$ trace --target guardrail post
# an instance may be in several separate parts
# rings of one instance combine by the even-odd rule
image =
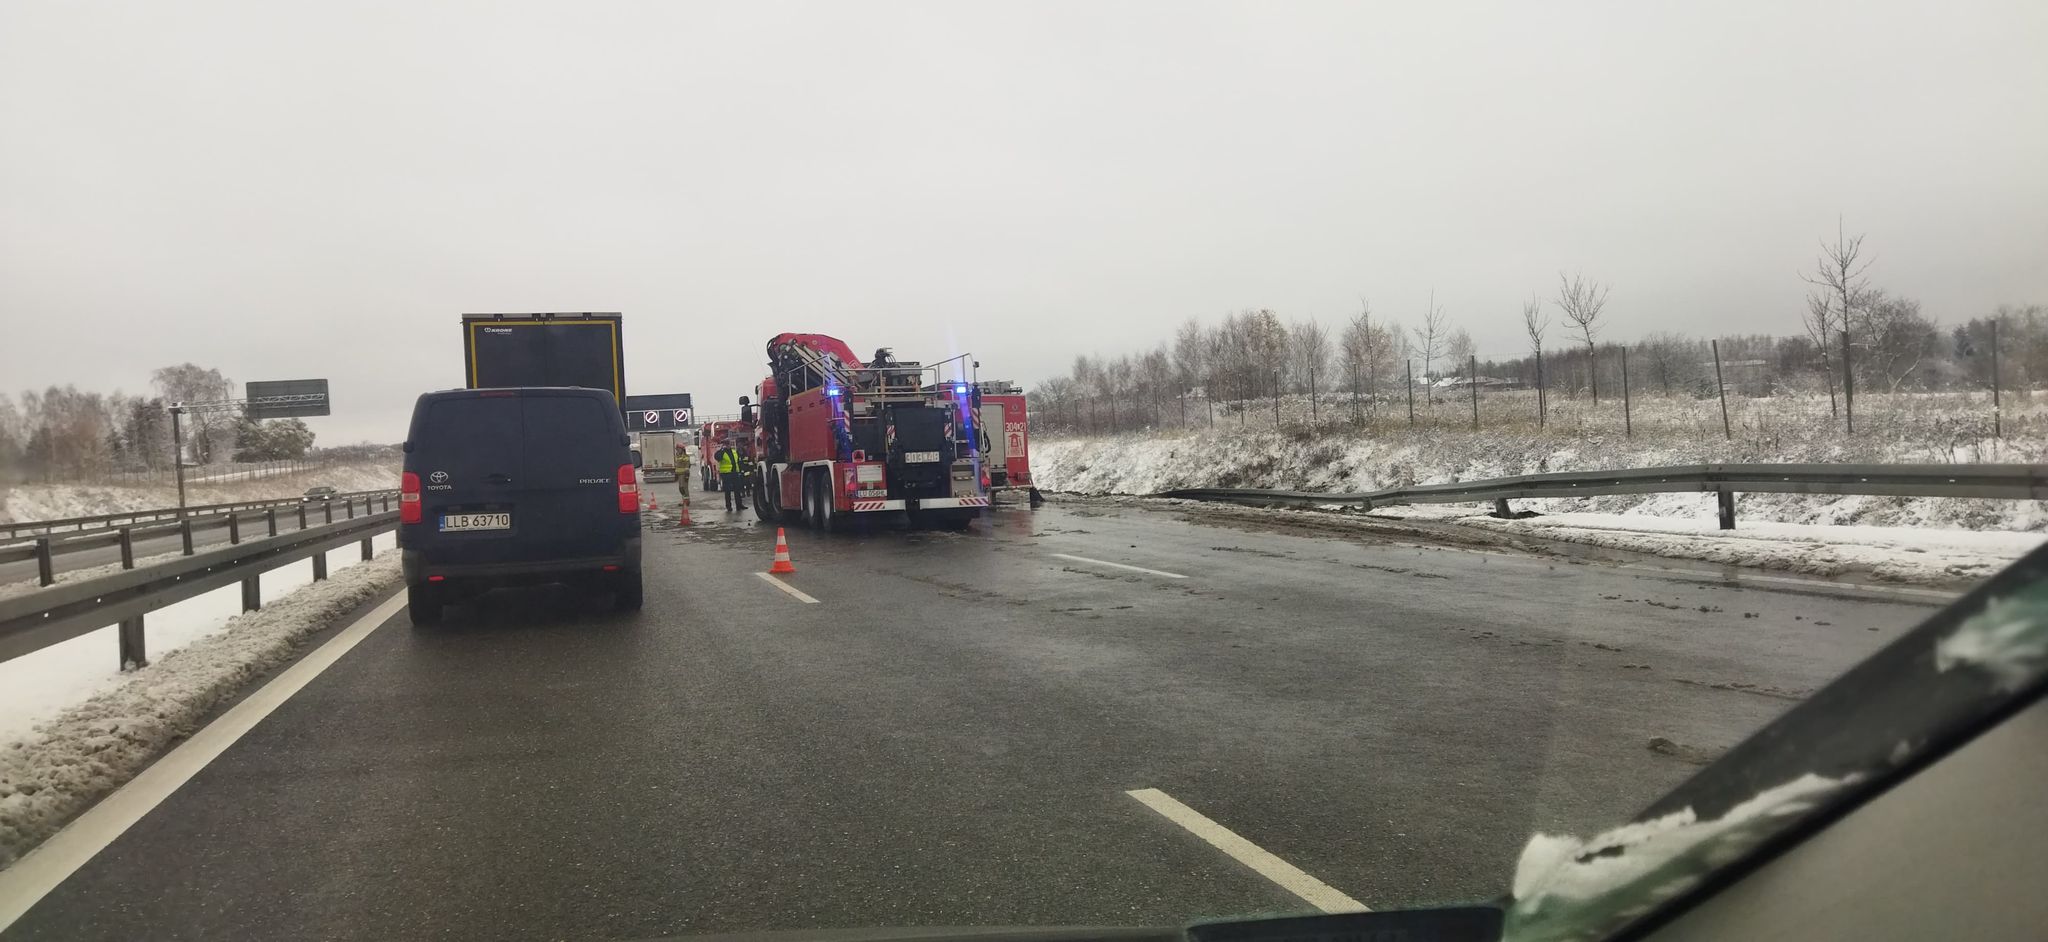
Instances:
[[[1724,487],[1716,490],[1719,516],[1719,528],[1723,530],[1732,530],[1736,528],[1736,522],[1734,492]]]
[[[260,573],[251,575],[241,581],[241,606],[243,612],[258,610],[261,606],[261,594],[260,579]],[[325,554],[315,554],[321,556]]]
[[[1494,501],[1494,510],[1492,516],[1502,519],[1513,519],[1513,514],[1507,499],[1505,498],[1496,498]]]
[[[277,516],[275,505],[266,510],[266,516],[268,535],[273,537],[278,535]]]
[[[139,614],[118,623],[118,633],[119,663],[123,671],[144,667],[149,663],[146,655],[144,625],[144,616]]]
[[[312,562],[313,581],[321,581],[327,579],[328,571],[326,553],[324,551],[313,554],[311,558]]]
[[[54,583],[54,576],[52,546],[51,538],[47,536],[37,537],[34,543],[34,550],[40,586],[48,586]]]
[[[306,506],[303,502],[298,505],[297,511],[298,523],[298,528],[302,530],[307,528]]]
[[[194,548],[192,526],[192,519],[188,516],[180,519],[179,523],[183,554],[189,556],[194,554]]]
[[[121,563],[124,570],[134,568],[134,557],[132,531],[130,527],[123,527],[118,530]]]
[[[354,519],[356,515],[355,513],[353,497],[345,500],[345,506],[347,519]]]
[[[327,501],[323,501],[323,510],[325,522],[330,524],[333,522],[332,505],[331,500]]]
[[[231,544],[239,544],[240,540],[240,531],[238,515],[234,512],[230,511],[227,516],[229,536]]]
[[[366,537],[361,542],[361,560],[366,561],[372,560],[374,556],[374,549],[371,537]]]
[[[382,496],[382,510],[388,513],[391,509],[390,503],[391,499],[389,493]]]

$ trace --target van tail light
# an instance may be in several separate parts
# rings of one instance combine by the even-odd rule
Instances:
[[[422,520],[421,487],[419,476],[413,472],[402,472],[399,509],[399,519],[402,524],[419,524]]]
[[[620,513],[639,513],[640,503],[636,472],[632,464],[622,464],[618,469],[617,475],[618,487],[618,509]]]

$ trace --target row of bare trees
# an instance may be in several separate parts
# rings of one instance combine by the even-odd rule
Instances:
[[[1312,318],[1286,323],[1270,308],[1236,312],[1211,325],[1189,318],[1168,341],[1137,355],[1078,356],[1068,374],[1043,381],[1034,392],[1036,413],[1058,427],[1094,431],[1186,424],[1191,401],[1210,424],[1219,405],[1237,416],[1287,395],[1306,396],[1313,422],[1324,409],[1362,419],[1411,392],[1428,406],[1447,376],[1491,388],[1534,388],[1539,418],[1552,395],[1584,396],[1597,407],[1606,388],[1652,389],[1665,395],[1711,396],[1725,387],[1732,395],[1757,396],[1825,390],[1835,411],[1846,409],[1846,384],[1887,392],[1915,389],[1990,389],[2000,350],[2008,389],[2048,381],[2048,308],[2007,306],[1943,333],[1917,302],[1872,286],[1862,238],[1839,230],[1809,272],[1803,336],[1724,335],[1711,340],[1664,331],[1622,345],[1605,339],[1611,285],[1575,272],[1561,272],[1549,297],[1532,294],[1520,304],[1526,354],[1481,357],[1468,330],[1453,323],[1433,292],[1412,327],[1375,313],[1368,302],[1334,330]],[[1548,347],[1553,327],[1562,329],[1564,349]]]
[[[78,481],[103,479],[113,471],[148,472],[171,468],[173,433],[167,407],[170,403],[224,400],[233,397],[234,384],[218,370],[187,363],[161,368],[152,373],[152,396],[82,390],[70,385],[26,392],[14,399],[0,392],[0,480]],[[301,419],[254,421],[234,413],[212,412],[184,416],[185,458],[188,463],[207,464],[223,461],[264,461],[303,457],[312,446],[314,435]]]

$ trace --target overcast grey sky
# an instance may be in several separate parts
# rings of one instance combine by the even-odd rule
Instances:
[[[821,331],[928,360],[971,349],[987,376],[1032,381],[1063,369],[1077,352],[1124,352],[1164,337],[1179,320],[1256,306],[1335,322],[1368,297],[1379,314],[1415,320],[1430,290],[1486,352],[1519,352],[1518,301],[1571,267],[1613,284],[1610,337],[1626,339],[1659,329],[1794,332],[1804,287],[1797,277],[1840,212],[1876,253],[1873,278],[1951,323],[2004,302],[2048,302],[2048,2],[1986,3],[853,3],[3,2],[0,10],[0,388],[59,384],[140,391],[152,367],[190,359],[243,379],[331,377],[338,415],[315,422],[327,442],[400,439],[413,394],[460,383],[460,311],[623,310],[631,392],[695,392],[704,411],[724,411],[761,376],[765,338],[783,330]]]

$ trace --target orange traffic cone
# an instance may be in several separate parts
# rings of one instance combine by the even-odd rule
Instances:
[[[659,512],[658,497],[650,493],[648,500],[647,510]]]
[[[791,560],[788,546],[783,528],[778,526],[773,563],[768,571],[771,574],[789,574],[797,572]]]
[[[686,496],[680,504],[678,526],[692,526],[693,522],[690,516],[690,501]]]

